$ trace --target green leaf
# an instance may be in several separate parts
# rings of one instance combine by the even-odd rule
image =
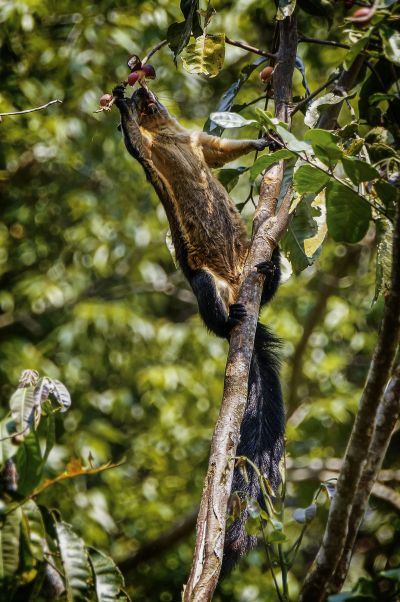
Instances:
[[[282,241],[282,248],[291,264],[294,272],[298,274],[313,263],[306,253],[304,247],[304,241],[313,237],[317,232],[317,225],[313,217],[313,210],[311,206],[312,199],[303,198],[297,206],[293,217],[290,223],[287,231]]]
[[[197,12],[198,10],[198,0],[191,0],[189,7],[188,2],[181,3],[181,9],[185,17],[185,21],[178,23],[174,23],[170,25],[167,31],[167,42],[174,54],[174,59],[176,63],[177,57],[182,51],[188,43],[192,32],[196,37],[202,33]]]
[[[23,443],[19,447],[15,460],[19,477],[18,484],[18,491],[20,494],[25,496],[30,494],[41,480],[43,464],[38,435],[36,431],[32,431],[25,439]]]
[[[250,120],[246,119],[237,113],[229,112],[215,112],[210,115],[210,120],[224,128],[227,129],[239,128],[256,123],[255,120]]]
[[[345,172],[353,184],[357,185],[362,182],[374,180],[379,178],[379,174],[377,170],[368,163],[359,159],[346,157],[342,157],[341,161]]]
[[[46,418],[46,442],[42,460],[43,467],[55,443],[55,418],[53,413],[50,413]]]
[[[287,540],[287,536],[285,535],[283,531],[275,530],[271,533],[268,533],[267,540],[270,543],[285,543]]]
[[[88,597],[91,580],[91,572],[88,560],[88,552],[82,539],[74,532],[69,524],[62,522],[57,522],[55,525],[60,554],[65,576],[68,602],[75,602],[75,600],[84,600]]]
[[[32,555],[35,559],[41,561],[44,559],[43,550],[43,541],[46,535],[42,516],[38,506],[33,500],[28,500],[21,506],[22,516],[22,531]]]
[[[384,293],[389,289],[392,269],[392,250],[393,228],[389,220],[383,218],[376,221],[377,250],[376,255],[376,276],[374,302],[378,299],[379,295],[383,292]]]
[[[294,186],[298,193],[302,195],[308,193],[319,193],[327,184],[330,179],[329,175],[323,172],[319,169],[310,165],[302,165],[296,170],[294,177]]]
[[[379,31],[383,45],[383,51],[386,58],[391,62],[399,66],[400,66],[400,32],[391,29],[387,27],[383,27],[379,29]]]
[[[366,46],[370,40],[371,30],[366,35],[362,37],[353,44],[352,44],[350,49],[346,55],[344,62],[344,66],[347,72],[355,60],[355,59]]]
[[[291,16],[293,13],[296,7],[296,0],[279,0],[278,5],[276,16],[276,19],[279,21]]]
[[[20,535],[22,514],[21,510],[19,507],[5,515],[0,531],[0,583],[6,579],[13,576],[17,571],[19,565],[20,555],[20,548],[19,541]]]
[[[238,184],[239,176],[249,169],[246,167],[240,167],[236,168],[232,168],[222,169],[218,170],[217,175],[218,179],[223,185],[226,189],[228,193],[236,186],[237,182]]]
[[[12,443],[12,438],[9,436],[16,432],[16,428],[15,421],[9,417],[5,417],[0,423],[0,469],[4,466],[5,462],[16,454],[18,450],[18,446]]]
[[[330,167],[333,167],[336,163],[343,155],[343,151],[338,146],[336,137],[331,132],[320,129],[313,129],[307,131],[304,136],[304,140],[310,142],[316,156],[324,163]]]
[[[361,240],[367,232],[371,215],[371,207],[365,200],[356,193],[338,182],[330,182],[327,187],[326,191],[327,205],[327,222],[328,230],[333,239],[338,242],[355,243]]]
[[[185,69],[192,74],[200,74],[205,75],[210,78],[216,77],[221,70],[223,66],[225,55],[225,34],[205,34],[196,38],[194,42],[188,45],[181,57]]]
[[[24,436],[28,434],[31,427],[34,426],[36,427],[40,418],[40,411],[37,411],[37,407],[34,400],[34,386],[28,386],[26,387],[20,387],[15,391],[10,400],[10,407],[12,416],[15,422],[17,433],[20,433],[19,437],[22,440]]]
[[[374,188],[380,199],[386,207],[392,203],[395,203],[399,196],[399,191],[396,187],[381,178],[380,180],[374,183]]]
[[[286,149],[281,149],[272,153],[263,155],[256,160],[250,169],[250,180],[253,181],[255,180],[257,176],[265,170],[281,160],[289,159],[295,157],[294,153]]]
[[[114,602],[124,585],[124,580],[121,573],[111,558],[99,551],[93,548],[89,548],[89,558],[93,571],[97,598],[98,602]]]

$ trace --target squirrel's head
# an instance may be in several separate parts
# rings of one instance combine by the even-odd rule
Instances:
[[[147,126],[154,126],[155,123],[171,119],[171,118],[167,110],[160,102],[155,94],[149,90],[142,87],[140,87],[132,95],[131,100],[136,110],[139,125],[146,127]]]

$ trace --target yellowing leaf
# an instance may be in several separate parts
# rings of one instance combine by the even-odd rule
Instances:
[[[199,37],[192,43],[187,46],[181,57],[184,67],[189,73],[196,74],[202,74],[212,78],[218,75],[223,66],[225,55],[225,34],[206,34]]]
[[[318,228],[316,234],[312,237],[304,240],[304,249],[307,257],[312,257],[323,242],[327,233],[326,214],[325,191],[321,191],[315,198],[311,204],[311,206],[317,208],[320,212],[320,216],[314,218]]]

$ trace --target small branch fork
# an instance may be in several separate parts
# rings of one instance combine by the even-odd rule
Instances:
[[[258,207],[253,222],[253,232],[250,250],[245,267],[239,302],[246,306],[247,318],[232,331],[229,353],[226,367],[224,393],[219,416],[212,440],[208,471],[205,482],[197,524],[197,537],[192,568],[183,596],[183,602],[207,602],[211,600],[218,580],[223,554],[226,515],[241,424],[247,398],[248,378],[264,277],[255,271],[254,265],[271,257],[274,248],[285,232],[289,219],[291,189],[286,190],[282,203],[277,208],[277,202],[281,192],[284,166],[282,162],[270,169],[263,178]],[[280,23],[280,43],[274,77],[276,117],[289,123],[292,97],[292,81],[297,47],[296,16],[291,16]]]

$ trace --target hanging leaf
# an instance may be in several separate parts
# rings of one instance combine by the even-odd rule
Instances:
[[[371,215],[371,207],[366,201],[355,192],[337,182],[330,182],[327,187],[326,191],[327,205],[327,220],[328,230],[333,239],[338,242],[355,243],[361,240],[367,232]]]
[[[374,188],[380,199],[386,207],[391,204],[396,202],[399,196],[399,192],[398,188],[389,183],[382,179],[374,183]]]
[[[17,470],[19,476],[18,487],[18,492],[24,496],[31,494],[40,481],[42,476],[43,464],[41,452],[38,435],[36,431],[32,431],[24,440],[24,442],[20,445],[15,459]]]
[[[89,596],[89,592],[92,579],[87,550],[83,541],[72,529],[69,524],[62,522],[56,522],[55,526],[61,559],[64,571],[68,602],[74,602],[78,600],[86,600]]]
[[[326,213],[325,191],[321,191],[311,203],[311,207],[318,209],[319,215],[313,217],[317,226],[317,231],[314,236],[304,239],[304,250],[308,258],[313,258],[321,246],[327,234]]]
[[[3,522],[0,531],[0,584],[5,580],[13,576],[17,571],[19,565],[20,555],[20,548],[19,544],[21,525],[22,514],[21,510],[18,506],[13,512],[8,512],[3,518]]]
[[[167,31],[167,42],[174,54],[174,59],[175,63],[178,56],[189,42],[192,32],[196,37],[202,34],[202,32],[198,16],[198,0],[190,0],[190,6],[188,2],[181,3],[181,9],[185,17],[185,21],[171,24]]]
[[[221,70],[223,66],[225,55],[225,34],[205,34],[195,39],[195,41],[187,46],[181,58],[185,69],[192,74],[200,74],[205,75],[210,78],[216,77]]]
[[[32,555],[36,560],[41,561],[44,559],[43,548],[43,541],[46,536],[44,525],[41,513],[36,503],[32,500],[28,500],[21,506],[22,516],[22,532]]]
[[[345,57],[344,62],[344,66],[347,71],[349,70],[355,59],[364,49],[367,45],[369,41],[372,31],[371,29],[365,36],[361,37],[358,41],[351,45],[351,47]]]
[[[313,210],[311,206],[312,199],[303,198],[296,208],[294,214],[287,231],[282,241],[281,246],[292,266],[294,272],[298,274],[314,262],[305,254],[304,244],[304,240],[309,239],[317,234],[317,225],[313,217]]]
[[[34,395],[34,387],[31,385],[26,387],[17,389],[12,396],[10,400],[10,407],[12,416],[15,422],[18,437],[20,441],[29,433],[30,428],[34,427],[36,428],[40,419],[40,411],[38,412],[35,404]]]
[[[392,253],[393,227],[389,220],[383,218],[376,221],[377,248],[376,259],[376,276],[374,301],[375,303],[380,294],[384,294],[389,290],[391,277],[392,265]]]
[[[250,169],[250,180],[254,181],[258,175],[267,169],[281,160],[289,159],[295,157],[294,153],[286,149],[281,149],[269,154],[263,155],[256,160],[253,165]]]
[[[355,158],[343,157],[341,161],[345,172],[354,185],[358,185],[362,182],[371,181],[379,178],[379,174],[377,170],[368,163]]]
[[[51,379],[47,377],[42,377],[38,382],[34,390],[34,402],[37,407],[41,406],[42,402],[48,399],[50,393],[52,389],[52,383]]]
[[[313,193],[318,194],[326,185],[330,179],[329,175],[317,168],[310,165],[301,165],[294,174],[294,184],[295,188],[299,194],[304,195],[302,194]]]
[[[93,548],[89,548],[89,558],[93,571],[97,598],[98,602],[114,602],[124,586],[124,580],[122,575],[118,568],[111,558],[107,556],[103,553]]]
[[[240,128],[249,125],[256,123],[256,120],[250,120],[246,119],[237,113],[225,112],[216,112],[210,114],[210,119],[215,123],[226,129]]]
[[[58,380],[52,378],[52,383],[53,387],[51,392],[53,396],[61,407],[61,412],[64,412],[68,410],[71,404],[71,398],[68,390],[64,384]]]

